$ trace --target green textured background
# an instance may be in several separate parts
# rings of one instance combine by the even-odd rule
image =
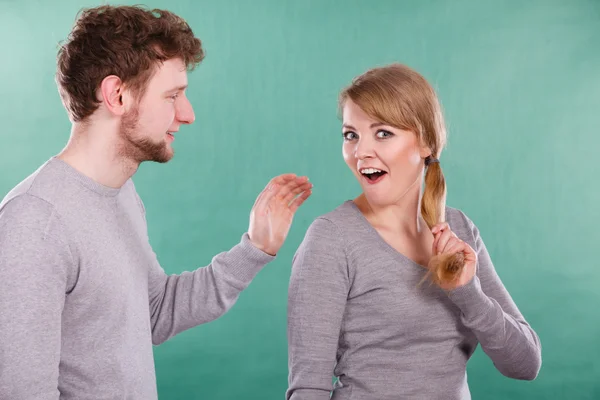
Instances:
[[[208,264],[212,256],[233,246],[247,227],[249,211],[257,194],[272,176],[288,171],[308,175],[315,186],[313,196],[300,210],[278,259],[261,272],[230,312],[215,322],[185,332],[155,349],[160,399],[282,399],[287,383],[286,300],[291,258],[312,219],[358,194],[359,187],[342,160],[340,127],[336,111],[337,92],[355,76],[370,67],[400,61],[421,71],[439,91],[449,125],[450,143],[441,160],[449,185],[448,203],[466,212],[478,224],[499,273],[523,313],[542,338],[544,366],[535,382],[519,382],[503,377],[479,348],[467,368],[473,399],[600,399],[600,298],[597,247],[600,197],[596,158],[600,120],[600,1],[591,1],[263,1],[171,1],[149,1],[146,5],[167,8],[185,17],[202,40],[208,57],[190,76],[189,96],[197,114],[196,124],[183,128],[174,144],[176,156],[168,165],[144,164],[136,176],[137,187],[146,204],[151,241],[166,271],[173,274]],[[79,8],[100,3],[66,0],[59,2],[0,0],[1,72],[0,193],[6,192],[65,145],[70,127],[53,81],[57,43],[67,36]]]

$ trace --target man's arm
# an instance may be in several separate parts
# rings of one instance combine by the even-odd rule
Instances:
[[[69,279],[69,269],[73,262],[69,248],[62,236],[60,221],[51,206],[40,199],[25,195],[12,200],[0,210],[0,398],[15,400],[35,399],[46,400],[59,399],[58,381],[61,341],[61,316]]]
[[[149,276],[149,299],[153,344],[159,344],[180,332],[194,326],[214,320],[229,310],[237,300],[240,294],[264,266],[272,261],[287,237],[295,212],[310,195],[312,185],[303,177],[297,177],[293,174],[285,174],[274,178],[258,196],[250,214],[250,222],[248,232],[243,235],[240,242],[227,252],[223,252],[214,257],[208,266],[178,275],[167,275],[157,262],[155,257]]]
[[[214,257],[208,266],[199,268],[192,272],[184,272],[179,275],[167,275],[157,262],[151,269],[149,279],[149,296],[153,344],[160,344],[180,332],[200,324],[209,322],[223,315],[234,305],[242,291],[246,288],[257,273],[275,257],[260,251],[251,244],[247,232],[239,243],[228,252],[221,253]]]

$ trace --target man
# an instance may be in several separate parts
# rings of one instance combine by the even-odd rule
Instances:
[[[104,6],[84,11],[58,55],[57,86],[72,123],[71,137],[65,148],[17,186],[0,202],[0,399],[34,399],[115,399],[148,400],[157,398],[152,344],[160,344],[185,329],[216,319],[227,311],[263,266],[272,261],[287,236],[295,211],[311,195],[311,184],[303,177],[287,174],[275,177],[258,197],[251,211],[249,228],[235,247],[214,257],[210,265],[179,275],[165,275],[149,244],[143,206],[131,179],[142,161],[166,162],[174,156],[171,144],[181,125],[194,122],[193,109],[186,97],[187,73],[203,59],[201,43],[182,19],[166,11],[149,12],[141,8]]]

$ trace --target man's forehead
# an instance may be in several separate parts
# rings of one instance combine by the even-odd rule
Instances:
[[[188,83],[187,76],[187,68],[181,59],[173,59],[166,61],[160,65],[154,79],[161,88],[163,90],[171,90],[182,89],[186,87]]]

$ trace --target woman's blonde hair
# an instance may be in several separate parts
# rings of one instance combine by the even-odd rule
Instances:
[[[388,66],[373,68],[354,79],[352,83],[341,92],[339,99],[340,111],[348,98],[361,108],[370,117],[385,124],[413,132],[417,135],[420,144],[429,148],[431,154],[426,161],[425,185],[421,205],[421,215],[430,228],[445,220],[446,184],[439,162],[431,162],[439,159],[442,150],[446,144],[447,134],[442,111],[437,95],[432,87],[421,74],[403,64],[393,64]],[[459,275],[464,264],[464,255],[461,253],[450,256],[433,256],[429,264],[430,274],[433,280],[438,283],[452,281]]]

